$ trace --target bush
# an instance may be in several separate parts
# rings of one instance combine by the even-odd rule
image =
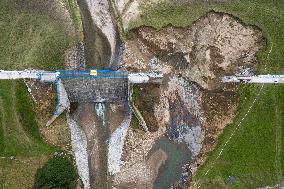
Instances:
[[[42,168],[38,169],[37,174],[36,172],[35,180],[34,189],[55,189],[53,188],[60,189],[74,189],[76,185],[77,173],[72,161],[65,157],[57,157],[49,160]]]

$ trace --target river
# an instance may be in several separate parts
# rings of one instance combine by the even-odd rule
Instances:
[[[82,129],[86,133],[89,170],[90,178],[90,188],[106,189],[111,188],[111,179],[108,173],[108,160],[107,156],[108,150],[108,142],[110,134],[109,117],[110,103],[79,103],[78,105],[80,113],[78,114],[77,121]],[[84,40],[86,64],[85,69],[95,68],[96,69],[104,69],[115,68],[119,62],[115,64],[112,63],[112,56],[117,57],[117,55],[112,55],[111,46],[106,36],[94,23],[94,21],[86,0],[80,0],[78,3],[80,9],[84,32]]]
[[[112,125],[109,125],[109,115],[110,103],[80,103],[76,105],[77,107],[77,121],[82,129],[86,134],[88,159],[90,178],[90,188],[111,188],[111,178],[108,174],[107,154],[108,150],[108,142]],[[119,63],[119,43],[116,43],[115,49],[116,48],[114,57],[115,63],[110,62],[112,57],[111,46],[106,37],[99,28],[95,26],[89,9],[85,0],[80,0],[78,3],[80,8],[84,31],[84,39],[86,63],[86,68],[92,68],[101,69],[118,67]],[[157,149],[161,149],[167,153],[168,158],[163,166],[160,168],[158,176],[154,184],[154,189],[161,189],[168,188],[173,183],[181,178],[182,174],[182,166],[190,161],[191,154],[185,145],[179,144],[175,144],[165,137],[163,137],[156,142],[149,155]],[[119,41],[121,40],[117,39],[115,40]]]

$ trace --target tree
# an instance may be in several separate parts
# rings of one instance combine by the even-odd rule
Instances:
[[[72,162],[66,157],[55,157],[51,159],[42,167],[43,168],[38,169],[36,174],[35,177],[34,189],[65,189],[74,189],[76,185],[76,180],[78,176],[77,175],[76,170]]]

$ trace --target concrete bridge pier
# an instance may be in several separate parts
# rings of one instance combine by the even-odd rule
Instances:
[[[66,109],[69,111],[70,103],[67,93],[63,84],[61,80],[62,79],[58,79],[54,84],[56,88],[56,98],[57,104],[55,110],[53,114],[53,117],[47,122],[46,126],[48,126],[52,124],[59,115],[63,113]]]

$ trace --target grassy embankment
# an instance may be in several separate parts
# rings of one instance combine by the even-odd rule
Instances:
[[[221,157],[216,162],[215,160],[222,147],[247,111],[252,102],[255,95],[260,89],[260,85],[247,85],[239,87],[240,101],[237,115],[234,120],[234,122],[226,127],[223,133],[219,138],[217,145],[205,163],[198,171],[193,180],[201,184],[201,188],[238,188],[242,189],[249,188],[255,188],[268,185],[274,185],[283,179],[283,174],[284,152],[282,147],[284,142],[284,132],[282,128],[284,121],[284,87],[279,85],[265,85],[262,90],[258,99],[251,111],[241,125],[226,147]],[[130,29],[142,25],[152,26],[159,29],[170,24],[181,27],[186,27],[210,10],[230,13],[242,19],[245,23],[255,25],[261,28],[268,42],[266,49],[258,53],[258,59],[260,63],[259,69],[259,73],[283,73],[284,61],[284,1],[250,0],[240,0],[240,1],[224,3],[196,3],[179,5],[162,3],[156,6],[142,8],[144,15],[141,20],[136,21],[131,24]],[[236,184],[226,184],[226,180],[230,176],[236,177]],[[205,172],[210,168],[210,172],[205,177]],[[268,53],[273,45],[269,58]],[[269,68],[265,72],[264,65]]]
[[[66,2],[67,8],[71,17],[72,21],[73,21],[75,30],[76,30],[76,34],[80,34],[82,35],[77,37],[80,37],[82,39],[83,39],[82,32],[83,32],[83,28],[80,16],[80,13],[77,7],[76,0],[65,0]]]
[[[36,170],[46,162],[56,149],[47,145],[41,138],[38,128],[33,103],[29,97],[25,85],[20,81],[0,81],[0,157],[0,188],[31,188]],[[11,0],[0,0],[0,69],[14,70],[15,69],[19,70],[29,68],[48,70],[60,69],[63,68],[63,58],[64,50],[76,40],[69,36],[62,24],[47,16],[34,13],[27,13],[17,8],[15,2]],[[15,160],[10,159],[11,156],[15,156]]]

